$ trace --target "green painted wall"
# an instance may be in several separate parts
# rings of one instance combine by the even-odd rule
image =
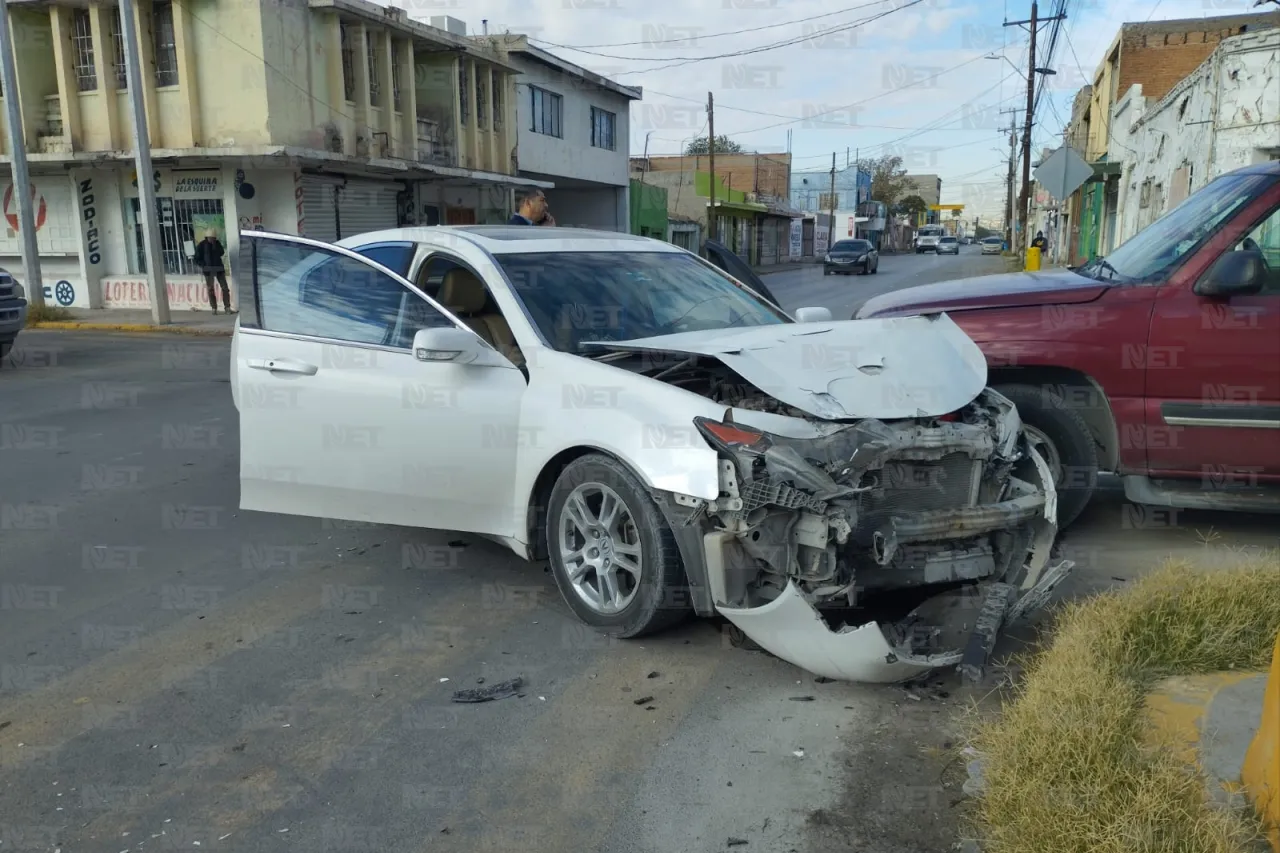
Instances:
[[[716,200],[731,203],[747,203],[747,194],[743,191],[729,189],[726,185],[724,179],[718,176],[716,194]],[[698,172],[695,175],[695,189],[698,196],[703,197],[710,197],[710,173]]]
[[[630,183],[630,225],[632,235],[647,236],[662,240],[667,240],[668,212],[668,192],[666,188],[645,184],[633,179]]]

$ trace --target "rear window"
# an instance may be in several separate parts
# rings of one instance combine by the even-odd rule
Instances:
[[[940,237],[940,242],[948,243],[952,243],[957,242],[957,239],[954,237]]]

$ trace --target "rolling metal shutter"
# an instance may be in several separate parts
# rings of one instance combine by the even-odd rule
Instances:
[[[304,176],[302,180],[304,225],[305,234],[300,235],[313,239],[331,242],[338,241],[335,183],[312,176]]]
[[[338,206],[339,240],[363,233],[398,227],[398,214],[397,195],[403,188],[399,183],[349,180],[339,189]]]

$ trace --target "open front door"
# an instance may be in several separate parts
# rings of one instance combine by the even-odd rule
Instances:
[[[289,235],[242,232],[239,273],[252,283],[253,304],[244,306],[235,344],[233,369],[241,436],[241,505],[242,509],[505,535],[517,532],[512,490],[516,448],[500,437],[515,433],[526,383],[523,374],[501,358],[489,366],[417,360],[411,347],[419,329],[454,326],[472,332],[405,280],[379,264],[346,249]]]

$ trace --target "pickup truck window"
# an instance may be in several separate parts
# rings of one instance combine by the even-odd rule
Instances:
[[[1078,273],[1104,281],[1114,281],[1120,283],[1138,283],[1160,280],[1185,258],[1195,251],[1233,215],[1242,207],[1265,191],[1277,179],[1270,175],[1247,174],[1223,176],[1191,196],[1105,257],[1092,260],[1077,269]]]

